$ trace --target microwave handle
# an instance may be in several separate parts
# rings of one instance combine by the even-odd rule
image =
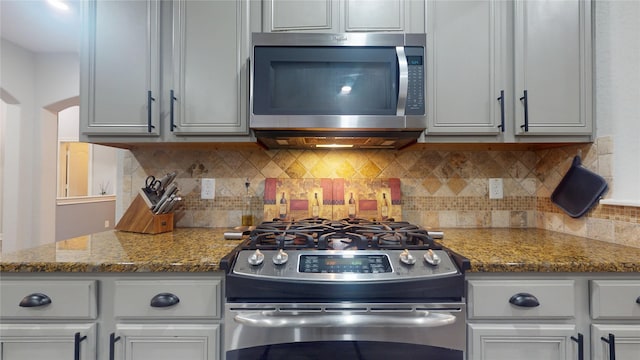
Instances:
[[[408,64],[406,55],[403,46],[396,47],[396,51],[399,68],[399,81],[398,88],[397,111],[397,116],[404,116],[407,99],[408,87]]]

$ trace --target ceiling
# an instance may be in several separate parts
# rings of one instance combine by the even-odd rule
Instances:
[[[50,6],[46,0],[0,0],[0,33],[1,37],[33,52],[79,52],[80,46],[80,0],[64,0],[71,8],[65,12]]]

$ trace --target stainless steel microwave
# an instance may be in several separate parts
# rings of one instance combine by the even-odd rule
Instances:
[[[314,147],[324,143],[365,148],[399,148],[416,141],[426,127],[425,96],[425,34],[345,33],[341,34],[295,33],[253,33],[250,65],[250,125],[260,142],[269,147]]]

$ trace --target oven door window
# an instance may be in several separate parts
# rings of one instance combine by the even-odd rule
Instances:
[[[260,115],[395,115],[397,110],[398,84],[398,67],[395,47],[254,47],[254,70],[253,113]]]
[[[462,360],[464,355],[462,351],[426,345],[367,341],[322,341],[318,342],[301,342],[261,346],[230,351],[226,355],[226,360],[322,360],[331,359],[384,360],[406,358],[409,353],[412,359],[437,360]]]

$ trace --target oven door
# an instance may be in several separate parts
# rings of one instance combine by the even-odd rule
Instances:
[[[364,360],[393,359],[412,354],[412,358],[447,360],[463,360],[466,341],[465,314],[465,303],[417,304],[312,303],[280,304],[227,303],[225,311],[225,352],[227,360],[288,359],[325,359],[335,357],[338,353],[340,359],[359,359]]]

